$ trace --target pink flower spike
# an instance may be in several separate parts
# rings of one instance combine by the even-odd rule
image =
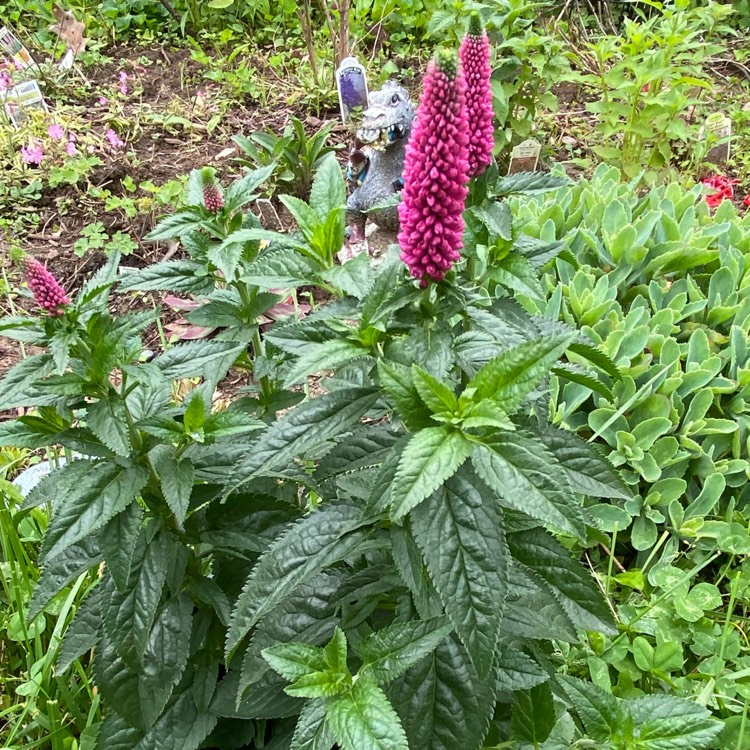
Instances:
[[[48,134],[50,138],[54,141],[59,141],[63,139],[65,134],[64,130],[61,125],[57,124],[51,124],[48,129]]]
[[[26,263],[26,273],[28,285],[38,304],[53,316],[61,316],[64,312],[64,308],[71,302],[64,290],[54,276],[39,261],[29,259]]]
[[[114,149],[119,149],[123,147],[124,143],[113,129],[109,129],[106,133],[105,136],[110,146]]]
[[[468,122],[465,104],[465,82],[454,53],[439,51],[428,67],[423,83],[423,90],[412,135],[406,147],[402,201],[399,206],[400,230],[398,237],[402,259],[423,288],[430,280],[441,281],[453,263],[459,261],[464,225],[462,216],[466,201],[469,163],[468,138]]]
[[[492,102],[490,55],[490,47],[489,40],[478,13],[472,13],[468,32],[461,44],[459,54],[463,71],[466,81],[466,103],[470,138],[469,143],[469,177],[477,177],[491,164],[494,147],[494,129],[493,125],[494,113]]]
[[[38,166],[43,161],[44,153],[41,143],[37,140],[32,142],[28,147],[21,147],[21,158],[24,163]]]

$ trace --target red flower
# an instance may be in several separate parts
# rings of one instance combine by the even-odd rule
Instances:
[[[740,180],[734,179],[730,179],[724,175],[714,175],[702,180],[702,184],[714,189],[715,192],[706,195],[705,199],[710,208],[717,208],[725,198],[732,199],[734,196],[734,185],[738,184]]]

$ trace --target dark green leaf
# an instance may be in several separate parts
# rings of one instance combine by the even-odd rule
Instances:
[[[710,712],[704,707],[693,702],[672,696],[655,694],[642,697],[627,703],[628,708],[636,723],[638,735],[638,743],[650,750],[694,750],[711,747],[722,727],[722,723],[712,718]]]
[[[585,528],[581,510],[563,470],[552,468],[558,466],[555,458],[539,441],[514,433],[498,433],[481,445],[475,445],[471,460],[478,474],[498,496],[502,505],[519,511],[583,538]]]
[[[350,429],[374,405],[379,395],[378,390],[371,388],[343,388],[305,402],[274,423],[258,437],[247,456],[242,459],[228,479],[226,493],[235,490],[257,474],[273,472],[278,466],[285,466],[294,458]]]
[[[207,275],[203,265],[197,262],[186,260],[171,260],[149,265],[141,269],[121,274],[119,288],[119,292],[134,291],[168,291],[199,296],[205,296],[213,291],[215,283],[213,276]]]
[[[176,459],[174,446],[158,445],[149,454],[155,471],[160,481],[163,496],[173,514],[178,525],[182,526],[186,517],[193,488],[194,470],[191,462],[188,458]],[[196,401],[200,404],[200,399],[193,398],[191,403]]]
[[[574,709],[580,718],[586,731],[593,740],[602,743],[609,741],[624,725],[629,717],[624,703],[592,683],[586,683],[581,680],[566,676],[558,676],[557,680],[569,698]]]
[[[99,585],[90,592],[80,606],[66,632],[58,654],[55,668],[57,676],[64,674],[74,661],[95,647],[99,641],[100,637],[103,592],[106,587]]]
[[[434,413],[447,411],[454,412],[459,408],[458,400],[451,388],[417,365],[412,365],[412,375],[414,386],[425,404]]]
[[[408,737],[410,750],[478,750],[486,734],[495,704],[494,692],[486,681],[479,678],[469,658],[455,636],[449,636],[433,653],[408,670],[404,676],[389,685],[388,694],[402,721]]]
[[[412,513],[411,519],[415,537],[421,549],[428,570],[445,608],[479,675],[485,678],[492,667],[508,586],[508,554],[504,537],[502,516],[496,504],[483,497],[483,488],[474,474],[463,471],[450,480]]]
[[[564,176],[559,176],[541,172],[520,172],[501,178],[494,187],[492,192],[495,197],[504,197],[514,194],[534,194],[555,190],[570,184],[570,180]]]
[[[212,713],[197,711],[191,694],[187,692],[180,696],[178,700],[170,706],[153,727],[136,746],[135,750],[196,750],[216,725],[218,718]]]
[[[322,278],[347,294],[358,299],[363,299],[373,285],[373,272],[370,265],[370,256],[366,253],[361,253],[340,266],[335,266],[321,274]]]
[[[161,714],[186,667],[190,647],[192,605],[189,598],[185,593],[176,598],[170,599],[156,617],[141,660],[141,674],[138,686],[141,707],[146,726],[151,727]]]
[[[52,357],[46,353],[25,358],[11,368],[0,382],[0,410],[10,409],[23,406],[46,405],[54,402],[54,397],[35,388],[35,384],[54,370],[54,363]]]
[[[89,537],[76,544],[70,545],[54,558],[48,558],[44,563],[40,577],[35,587],[27,614],[27,621],[31,622],[55,595],[73,580],[93,567],[101,563],[103,557],[97,537]]]
[[[497,661],[495,669],[498,690],[511,692],[521,690],[526,690],[547,681],[551,676],[524,652],[511,646],[501,648],[501,653]]]
[[[482,222],[489,232],[491,240],[498,237],[509,242],[512,238],[512,228],[513,218],[509,207],[507,203],[494,201],[485,201],[482,205],[473,207],[470,210],[473,215]]]
[[[137,466],[125,468],[109,463],[97,463],[81,460],[72,462],[50,477],[57,476],[57,481],[44,484],[45,492],[55,492],[46,498],[53,506],[54,512],[43,543],[42,552],[45,559],[52,558],[69,546],[88,536],[130,505],[147,482],[148,474],[144,468]],[[41,483],[37,489],[42,490]]]
[[[314,262],[301,254],[299,250],[293,247],[263,251],[257,259],[248,265],[242,278],[244,282],[255,285],[263,289],[280,288],[284,289],[301,286],[315,282],[319,268]],[[256,232],[261,230],[252,230]]]
[[[428,620],[399,623],[382,629],[366,637],[356,649],[363,662],[362,671],[369,673],[378,684],[383,684],[397,678],[409,668],[433,651],[454,628],[445,616]]]
[[[378,360],[378,372],[380,384],[392,402],[407,428],[413,431],[435,424],[431,418],[430,410],[424,405],[414,384],[411,369],[398,363]]]
[[[123,591],[128,583],[132,558],[140,532],[144,514],[142,508],[136,503],[132,503],[129,507],[110,520],[100,533],[101,547],[105,562],[117,589]]]
[[[511,728],[515,739],[531,743],[537,748],[548,738],[556,722],[556,717],[552,692],[549,685],[545,683],[536,687],[518,692],[513,695]]]
[[[323,370],[333,370],[351,360],[368,356],[369,351],[357,343],[341,338],[325,342],[309,349],[295,362],[285,379],[283,388],[288,388],[305,380],[310,375]]]
[[[180,344],[166,351],[155,360],[155,364],[159,367],[166,378],[173,379],[178,379],[204,375],[209,365],[220,359],[230,358],[233,360],[245,350],[245,344],[213,340],[208,341],[200,340]]]
[[[594,445],[589,444],[572,433],[549,426],[539,432],[539,437],[569,477],[571,486],[579,493],[595,497],[630,499],[632,494],[609,462]]]
[[[561,604],[576,625],[583,629],[612,633],[616,631],[615,622],[604,598],[589,572],[558,542],[548,533],[541,528],[508,534],[508,544],[514,559],[536,574],[554,590]]]
[[[131,669],[137,669],[146,648],[167,575],[173,562],[173,543],[168,532],[162,531],[150,542],[146,542],[146,533],[144,530],[139,544],[134,552],[128,584],[122,592],[114,590],[104,616],[104,623],[107,633],[119,655]]]
[[[496,400],[503,410],[509,413],[548,375],[551,367],[565,350],[573,337],[572,333],[560,332],[541,338],[533,339],[508,350],[485,365],[469,383],[466,390],[476,389],[477,401],[488,397]]]
[[[301,585],[315,576],[325,568],[357,551],[369,537],[369,530],[361,528],[372,521],[363,516],[362,511],[358,506],[340,502],[325,504],[296,523],[284,534],[280,536],[267,552],[258,561],[237,601],[227,636],[227,652],[231,652],[250,629],[275,607],[280,604]]]
[[[121,456],[128,456],[131,451],[130,439],[124,403],[116,396],[94,402],[88,408],[86,422],[89,429],[108,447],[117,454]]]

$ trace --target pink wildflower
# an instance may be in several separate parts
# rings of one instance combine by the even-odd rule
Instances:
[[[71,139],[66,146],[66,152],[70,157],[74,157],[78,155],[78,152],[74,143]]]
[[[98,106],[103,107],[107,107],[109,103],[108,99],[104,96],[100,96],[97,102]]]
[[[464,226],[463,217],[468,181],[468,125],[465,104],[465,82],[454,54],[441,50],[429,65],[423,83],[423,90],[412,135],[406,147],[403,196],[399,209],[401,231],[398,237],[402,259],[409,267],[411,275],[420,280],[420,286],[427,286],[430,280],[441,281],[453,263],[459,260]]]
[[[44,155],[43,147],[39,140],[32,141],[28,147],[21,147],[21,153],[22,161],[26,164],[38,165],[42,162]]]
[[[64,308],[70,301],[62,287],[52,274],[39,262],[35,260],[27,260],[26,265],[26,273],[28,284],[38,304],[53,316],[59,316],[63,314]]]
[[[64,130],[61,125],[57,124],[51,124],[48,129],[48,134],[50,138],[54,141],[59,141],[63,139],[65,134]]]
[[[119,149],[123,147],[124,143],[113,129],[109,129],[106,133],[105,136],[110,146],[114,149]]]
[[[2,70],[4,71],[0,71],[0,91],[5,91],[12,86],[12,79],[10,73],[6,70]]]
[[[481,174],[491,162],[494,145],[494,137],[492,95],[490,80],[491,73],[490,62],[490,46],[487,34],[483,27],[478,13],[473,13],[470,20],[469,31],[462,41],[459,54],[463,71],[466,81],[466,103],[470,138],[469,143],[469,176],[475,177]]]
[[[129,90],[127,84],[128,78],[128,74],[124,71],[120,71],[119,76],[119,87],[118,87],[120,91],[123,95],[127,95]]]

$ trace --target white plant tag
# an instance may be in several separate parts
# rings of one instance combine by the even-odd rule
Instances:
[[[353,57],[346,57],[336,71],[336,78],[342,121],[345,125],[351,120],[352,114],[356,109],[363,110],[368,107],[368,91],[365,68]]]
[[[512,148],[508,174],[513,174],[521,172],[533,172],[537,170],[538,163],[541,150],[541,144],[534,139],[529,139]]]
[[[48,112],[48,108],[38,84],[36,80],[31,80],[19,84],[10,89],[0,93],[0,102],[3,106],[5,112],[13,124],[17,128],[27,121],[31,110],[38,109]]]
[[[3,26],[0,30],[0,45],[11,57],[16,64],[18,68],[24,69],[36,64],[30,53],[26,47],[10,29]]]
[[[701,130],[703,137],[710,140],[713,144],[706,155],[706,161],[717,165],[726,163],[729,159],[730,153],[730,142],[732,131],[732,120],[724,112],[716,112],[709,115],[706,119],[704,125]]]

